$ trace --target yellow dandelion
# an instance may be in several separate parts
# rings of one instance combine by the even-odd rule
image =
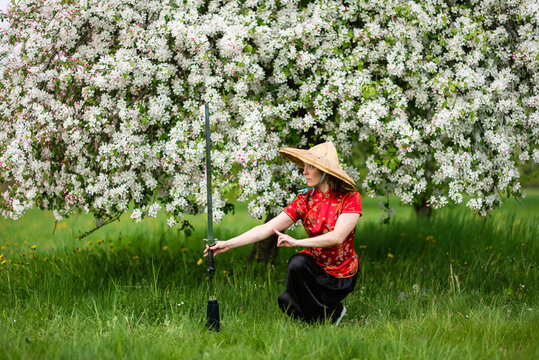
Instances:
[[[521,247],[525,247],[525,243],[523,241],[521,244]]]
[[[166,245],[165,244],[162,248],[163,251],[167,251],[168,250],[168,246]]]
[[[227,275],[228,273],[228,271],[227,270],[223,270],[223,275]]]
[[[394,255],[392,253],[388,253],[387,257],[388,255],[388,259],[389,257],[390,259],[394,258]]]
[[[367,247],[367,245],[360,245],[359,248],[362,249],[366,249]]]
[[[91,240],[87,242],[88,245],[92,245],[93,241],[92,242]]]
[[[25,240],[24,243],[26,245],[29,243]]]
[[[80,253],[81,251],[81,249],[79,248],[77,248],[77,252]]]
[[[425,239],[426,241],[430,241],[434,239],[434,236],[432,235],[428,235]]]
[[[468,264],[467,261],[464,261],[464,265],[467,265]]]
[[[38,247],[35,245],[34,245],[30,247],[32,248],[30,249],[34,250]]]
[[[2,263],[2,265],[6,263],[6,260],[2,260],[1,265]]]
[[[134,260],[138,260],[139,258],[140,257],[136,255],[132,257]]]
[[[5,246],[1,246],[0,248],[1,250],[5,250],[7,248]]]
[[[115,250],[114,248],[111,248],[111,249],[112,254]]]
[[[103,243],[103,242],[100,238],[97,242],[99,245]]]
[[[197,261],[197,265],[201,265],[203,263],[203,259],[201,258]]]
[[[46,257],[42,260],[45,262],[49,261],[48,260],[48,257]]]
[[[6,246],[8,247],[12,244],[10,242],[6,242]]]

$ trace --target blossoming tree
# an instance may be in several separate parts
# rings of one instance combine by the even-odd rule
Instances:
[[[369,195],[391,191],[404,202],[439,208],[449,202],[463,202],[484,216],[501,202],[503,194],[521,196],[517,165],[531,160],[539,163],[538,136],[538,8],[535,0],[416,1],[214,1],[86,0],[76,1],[30,0],[14,3],[8,15],[10,23],[2,37],[4,58],[0,72],[0,208],[3,216],[16,219],[33,206],[53,210],[58,220],[78,209],[95,214],[97,224],[113,219],[134,204],[134,220],[166,211],[171,227],[182,220],[182,214],[202,212],[205,207],[204,133],[201,104],[210,102],[213,146],[215,220],[220,220],[229,198],[249,203],[249,214],[255,217],[280,210],[292,198],[302,179],[298,170],[277,157],[280,146],[308,147],[320,141],[333,141],[350,165],[347,169]],[[366,163],[357,165],[358,148]],[[359,166],[367,170],[360,180]]]

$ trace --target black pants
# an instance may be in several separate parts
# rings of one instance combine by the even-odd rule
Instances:
[[[288,270],[285,282],[286,290],[279,295],[278,300],[279,307],[287,314],[293,317],[309,322],[328,319],[334,322],[342,312],[343,306],[340,301],[346,297],[354,288],[357,277],[357,274],[349,278],[337,278],[325,272],[322,268],[311,255],[303,253],[296,253],[290,259],[288,265]]]

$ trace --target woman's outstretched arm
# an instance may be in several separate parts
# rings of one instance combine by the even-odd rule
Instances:
[[[231,249],[243,246],[257,242],[267,238],[274,234],[274,228],[282,232],[293,224],[292,220],[286,213],[282,212],[280,214],[268,222],[254,227],[240,235],[226,241],[216,241],[214,245],[210,248],[217,254],[222,253]],[[209,245],[206,245],[206,249],[204,251],[204,256],[207,256]]]
[[[281,233],[278,228],[275,232],[278,236],[278,242],[277,246],[282,247],[323,247],[338,246],[342,244],[346,238],[355,227],[359,219],[360,215],[359,213],[344,213],[339,216],[335,225],[334,230],[321,235],[304,239],[296,239],[286,234]]]

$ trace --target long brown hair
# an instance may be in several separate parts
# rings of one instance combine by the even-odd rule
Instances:
[[[349,186],[345,186],[348,184],[346,184],[341,180],[329,174],[327,174],[327,180],[329,187],[330,191],[338,194],[350,192]]]

